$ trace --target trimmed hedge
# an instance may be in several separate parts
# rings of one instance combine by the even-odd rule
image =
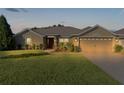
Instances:
[[[34,56],[38,56],[45,55],[49,55],[49,53],[45,52],[41,52],[43,53],[35,53],[23,54],[13,55],[1,56],[0,58],[4,59],[7,58],[22,58]]]

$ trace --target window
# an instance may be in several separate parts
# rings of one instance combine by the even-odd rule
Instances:
[[[93,37],[92,40],[95,40]]]
[[[27,44],[30,45],[32,44],[32,42],[31,38],[27,38],[26,41]]]
[[[116,42],[119,42],[118,38],[117,40],[116,38]]]
[[[69,42],[69,39],[65,38],[62,38],[58,40],[61,42]]]
[[[86,39],[89,40],[90,40],[90,38]]]
[[[59,39],[60,42],[64,42],[63,39]]]
[[[82,40],[82,38],[79,39]]]
[[[107,40],[111,40],[113,39],[109,39]]]
[[[83,40],[87,40],[85,37]]]
[[[69,39],[64,39],[64,42],[69,42]]]

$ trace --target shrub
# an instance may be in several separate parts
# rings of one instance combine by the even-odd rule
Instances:
[[[69,42],[70,43],[66,43],[66,45],[67,51],[72,52],[74,51],[74,45],[73,44]]]
[[[36,49],[36,45],[34,43],[32,48],[35,49]]]
[[[20,44],[18,44],[17,47],[17,49],[22,49],[22,45]]]
[[[38,45],[37,44],[36,49],[40,49],[40,45]]]
[[[39,45],[40,49],[43,49],[43,44],[41,44]]]
[[[46,52],[42,52],[40,53],[31,53],[23,54],[13,55],[1,56],[0,58],[4,59],[7,58],[22,58],[34,56],[39,56],[44,55],[48,55],[50,54]]]
[[[59,47],[56,51],[65,51],[74,52],[74,45],[70,42],[66,43],[61,43],[60,42]]]
[[[25,46],[25,49],[29,49],[29,45],[27,43]]]
[[[123,46],[119,45],[115,45],[115,52],[121,52],[123,50]]]
[[[79,46],[74,46],[74,52],[80,52],[81,50]]]
[[[65,44],[64,43],[60,43],[59,46],[58,50],[63,51],[64,51]]]
[[[0,47],[0,51],[2,51],[9,50],[7,48]]]

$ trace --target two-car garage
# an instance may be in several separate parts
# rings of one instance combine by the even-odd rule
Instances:
[[[97,25],[92,28],[83,32],[80,34],[79,33],[80,39],[80,47],[83,53],[84,52],[93,52],[95,55],[95,52],[99,52],[101,53],[105,52],[103,53],[111,52],[113,51],[113,47],[115,42],[114,43],[115,34],[114,34],[110,31],[98,25]]]
[[[112,50],[112,38],[80,38],[80,45],[82,52],[95,52],[93,53],[98,52],[111,52]]]

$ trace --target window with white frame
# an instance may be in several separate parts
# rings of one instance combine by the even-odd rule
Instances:
[[[60,37],[59,42],[69,42],[69,39],[65,38],[61,38]]]

